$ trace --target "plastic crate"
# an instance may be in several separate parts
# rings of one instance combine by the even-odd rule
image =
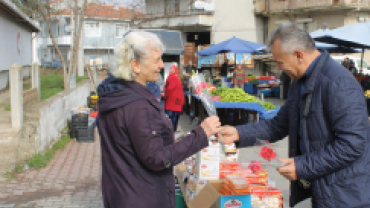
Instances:
[[[89,114],[81,113],[77,114],[72,115],[72,125],[76,124],[77,123],[82,123],[87,125],[88,123]]]
[[[76,129],[77,134],[76,138],[78,142],[94,142],[94,132],[95,122],[94,122],[88,126],[83,126],[77,127],[77,131]]]

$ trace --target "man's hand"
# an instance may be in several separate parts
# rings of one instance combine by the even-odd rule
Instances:
[[[234,142],[239,141],[239,133],[235,127],[231,126],[222,126],[221,129],[220,133],[222,134],[223,138],[225,144],[229,144]],[[218,139],[220,139],[219,137]]]
[[[289,180],[293,181],[296,180],[297,180],[297,176],[295,164],[294,158],[281,158],[280,161],[287,164],[286,166],[281,167],[277,168],[277,171],[283,176]]]

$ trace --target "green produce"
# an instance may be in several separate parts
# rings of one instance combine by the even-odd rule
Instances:
[[[229,90],[229,88],[225,87],[219,87],[213,91],[212,91],[211,95],[214,96],[212,97],[219,96],[225,92]]]
[[[255,85],[259,84],[258,83],[258,79],[253,79],[249,82]]]
[[[249,74],[247,78],[257,78],[256,75],[251,74],[250,76]]]
[[[278,108],[270,102],[264,102],[263,105],[260,101],[261,106],[266,110],[273,110]]]
[[[231,88],[221,94],[222,99],[218,102],[259,102],[259,100],[255,97],[247,93],[245,93],[243,89],[239,88]]]

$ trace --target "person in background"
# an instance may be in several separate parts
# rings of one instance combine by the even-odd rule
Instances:
[[[353,61],[351,60],[350,59],[349,70],[351,73],[352,74],[354,75],[352,76],[356,76],[357,74],[357,68],[355,66]]]
[[[285,72],[294,80],[289,90],[289,95],[287,100],[274,118],[256,123],[237,126],[225,126],[221,131],[225,143],[237,142],[238,147],[253,146],[256,142],[256,138],[267,140],[272,143],[279,141],[289,135],[289,158],[279,158],[283,163],[277,170],[281,175],[290,181],[290,207],[294,207],[300,202],[308,198],[312,198],[312,208],[360,208],[370,207],[370,130],[366,104],[362,88],[353,76],[343,67],[333,60],[327,51],[320,51],[315,47],[315,43],[307,31],[300,27],[295,22],[281,24],[271,35],[266,45],[270,48],[273,56],[277,63],[277,69]]]
[[[164,65],[161,59],[164,47],[158,36],[152,33],[143,31],[135,31],[127,33],[114,51],[117,61],[117,66],[110,77],[98,86],[99,102],[99,124],[98,128],[100,137],[102,160],[102,195],[105,208],[141,208],[145,207],[156,208],[175,208],[175,179],[173,173],[173,167],[185,159],[208,146],[208,137],[219,132],[221,124],[216,116],[206,118],[202,123],[177,143],[174,143],[174,130],[170,121],[160,110],[159,102],[146,85],[149,82],[155,82],[161,69]]]
[[[159,85],[155,82],[148,82],[146,85],[151,91],[157,99],[159,103],[161,100],[161,91]]]
[[[158,74],[158,81],[157,79],[156,83],[159,87],[160,92],[159,97],[160,95],[160,105],[162,109],[162,110],[164,114],[164,103],[163,94],[164,96],[163,92],[164,84],[165,84],[162,76],[161,74],[162,73]],[[162,72],[165,69],[161,69]]]
[[[350,63],[349,58],[347,57],[345,57],[342,63],[342,66],[345,68],[349,69]]]
[[[172,122],[174,131],[176,131],[177,130],[178,120],[183,110],[183,106],[185,103],[185,99],[183,89],[179,75],[178,68],[176,63],[174,63],[170,68],[170,73],[168,77],[167,78],[165,86],[163,92],[164,90],[164,95],[165,101],[164,106],[165,112],[169,117]]]
[[[224,63],[222,64],[220,72],[220,76],[224,78],[225,77],[227,77],[228,71],[229,70],[228,65],[228,59],[225,59]]]
[[[242,69],[242,64],[238,64],[236,67],[236,68],[233,73],[232,83],[234,84],[234,88],[242,88],[244,87],[245,79],[245,70]]]

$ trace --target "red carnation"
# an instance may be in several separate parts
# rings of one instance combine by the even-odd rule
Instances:
[[[265,159],[269,161],[270,161],[276,158],[276,153],[272,150],[274,149],[265,146],[261,149],[260,154],[260,155]]]

